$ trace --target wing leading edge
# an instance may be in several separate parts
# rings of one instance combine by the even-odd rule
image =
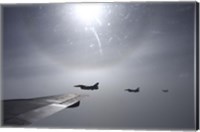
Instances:
[[[31,124],[35,122],[58,112],[66,108],[73,106],[79,105],[81,99],[87,96],[88,95],[69,94],[64,94],[66,95],[61,95],[42,97],[38,98],[26,99],[6,100],[4,100],[3,105],[3,125],[16,125],[14,126],[23,125],[27,125]]]

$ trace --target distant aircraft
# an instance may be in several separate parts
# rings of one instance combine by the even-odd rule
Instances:
[[[19,99],[5,100],[2,102],[3,108],[3,120],[2,125],[7,126],[13,126],[28,125],[40,120],[44,118],[52,115],[66,108],[71,108],[78,107],[80,104],[80,100],[88,95],[70,94],[65,94],[63,95],[59,95],[43,97],[26,99]]]
[[[125,89],[125,91],[132,92],[136,92],[134,93],[139,92],[140,87],[135,88],[137,89]]]
[[[92,86],[80,85],[76,85],[73,87],[79,87],[84,90],[97,90],[98,88],[99,82],[98,82]]]
[[[161,90],[166,93],[166,92],[170,91],[167,89],[163,89],[165,90]]]

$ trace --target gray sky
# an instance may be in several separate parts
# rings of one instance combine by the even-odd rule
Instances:
[[[32,5],[4,6],[3,9],[3,93],[4,99],[34,97],[65,93],[88,93],[91,97],[86,101],[91,102],[89,106],[86,104],[75,110],[83,111],[89,108],[102,113],[91,105],[99,103],[107,110],[101,120],[97,120],[100,116],[91,118],[93,125],[89,126],[79,118],[73,117],[74,122],[66,122],[60,119],[65,114],[62,114],[52,117],[52,122],[46,120],[46,125],[51,124],[51,126],[60,126],[89,127],[110,127],[117,128],[117,126],[124,128],[182,128],[186,129],[194,128],[194,28],[195,30],[194,19],[195,3],[102,3],[98,5],[101,12],[93,18],[87,23],[76,10],[76,4],[54,4]],[[100,91],[83,91],[73,88],[73,84],[81,84],[91,85],[100,81]],[[124,89],[129,88],[135,88],[141,86],[141,92],[137,95],[133,95],[124,93]],[[106,115],[114,108],[118,116],[107,119]],[[141,118],[131,118],[130,115],[145,115]],[[165,94],[160,91],[163,89],[170,89],[169,93]],[[104,120],[108,120],[112,123],[107,126]],[[127,106],[126,115],[122,114]],[[39,123],[45,126],[45,121]],[[110,108],[110,104],[117,103]],[[119,119],[123,119],[123,121],[115,122]],[[116,104],[120,107],[115,109]],[[138,114],[132,114],[133,111]],[[171,113],[166,114],[169,110]],[[149,109],[148,113],[145,109]],[[60,120],[58,124],[56,120]]]

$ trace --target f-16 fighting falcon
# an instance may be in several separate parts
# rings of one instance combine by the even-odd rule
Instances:
[[[134,93],[139,92],[140,87],[139,87],[135,89],[125,89],[125,91],[132,92],[136,92]]]
[[[87,90],[96,90],[100,87],[98,87],[99,83],[98,81],[97,83],[91,86],[81,85],[76,85],[73,87],[80,87],[80,89]]]

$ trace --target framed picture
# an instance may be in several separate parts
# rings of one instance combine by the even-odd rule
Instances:
[[[194,2],[104,2],[100,3],[27,4],[6,5],[2,4],[2,116],[2,127],[51,128],[68,128],[138,130],[197,130],[199,125],[198,102],[198,48],[198,3]]]

